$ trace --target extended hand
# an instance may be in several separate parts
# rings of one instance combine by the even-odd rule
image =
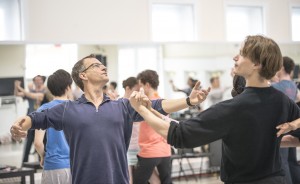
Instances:
[[[151,108],[151,102],[146,95],[145,95],[143,90],[141,88],[140,92],[134,91],[131,95],[129,99],[132,107],[136,110],[138,111],[138,109],[142,107],[143,106],[144,106],[149,109]]]
[[[210,91],[210,87],[205,90],[206,89],[199,89],[201,83],[199,82],[201,81],[197,81],[197,82],[192,91],[190,95],[190,101],[192,105],[196,105],[199,104],[205,100]]]
[[[11,134],[13,139],[17,141],[19,141],[22,139],[20,138],[25,138],[27,135],[27,131],[23,131],[22,129],[22,125],[25,121],[25,119],[20,119],[22,120],[17,120],[16,124],[15,122],[14,125],[11,127],[10,132]]]
[[[283,134],[287,133],[293,130],[296,130],[297,128],[297,126],[293,123],[286,123],[282,124],[276,127],[276,129],[280,129],[279,130],[277,133],[277,137],[278,137]]]

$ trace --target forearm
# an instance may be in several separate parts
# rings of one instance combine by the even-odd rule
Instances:
[[[29,116],[25,116],[20,118],[16,121],[16,123],[21,122],[24,118],[25,121],[21,124],[22,130],[22,131],[26,131],[30,129],[32,126],[32,121],[30,117]]]
[[[149,125],[158,133],[165,138],[167,138],[169,126],[170,126],[170,123],[162,119],[161,119],[159,114],[154,114],[145,107],[143,106],[141,106],[137,111],[144,119],[148,125]]]
[[[176,112],[183,109],[187,108],[188,106],[186,102],[186,98],[181,98],[183,99],[177,99],[167,100],[163,100],[162,103],[162,107],[165,112],[168,113]]]
[[[283,137],[281,141],[280,147],[299,147],[300,145],[300,143],[299,138],[289,135],[287,135]]]
[[[299,118],[295,120],[290,123],[292,126],[293,130],[295,130],[299,128],[300,128],[300,118]]]
[[[45,135],[45,131],[41,130],[35,130],[35,134],[34,145],[36,150],[40,156],[40,157],[44,157],[45,152],[44,149],[44,145],[43,140]]]
[[[38,101],[42,101],[44,97],[44,94],[42,93],[38,93],[24,92],[25,96],[31,99],[38,100]]]

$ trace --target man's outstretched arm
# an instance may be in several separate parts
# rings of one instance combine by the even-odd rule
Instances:
[[[151,108],[151,105],[148,105],[151,103],[148,98],[145,97],[142,101],[141,98],[139,101],[136,97],[137,92],[136,94],[135,92],[131,94],[130,100],[131,106],[137,111],[152,128],[158,133],[166,139],[168,134],[168,130],[171,122],[163,120],[160,115],[157,111]]]
[[[200,91],[200,81],[198,81],[194,87],[189,97],[188,98],[190,99],[184,98],[180,99],[164,100],[162,102],[162,106],[163,110],[167,113],[176,112],[183,109],[188,108],[186,107],[197,105],[203,102],[206,98],[210,91],[210,88],[206,89],[208,90],[202,89]]]
[[[22,138],[25,138],[27,135],[27,130],[31,128],[32,124],[31,118],[29,116],[26,116],[19,118],[15,121],[10,130],[10,132],[13,138],[14,139],[18,141]]]

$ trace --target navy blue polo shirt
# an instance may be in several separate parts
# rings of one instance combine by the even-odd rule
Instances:
[[[29,115],[32,120],[32,129],[46,129],[51,126],[57,130],[63,130],[70,148],[70,161],[72,177],[72,182],[76,184],[81,184],[86,183],[90,184],[94,183],[117,184],[125,184],[129,183],[127,159],[126,155],[132,131],[132,122],[142,121],[142,118],[131,106],[128,99],[121,99],[114,101],[105,96],[103,101],[98,108],[96,107],[83,96],[76,101],[69,101],[42,112],[34,112]],[[166,114],[161,107],[161,99],[152,101],[152,106],[162,114]]]

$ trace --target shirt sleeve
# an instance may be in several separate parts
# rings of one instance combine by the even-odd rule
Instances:
[[[191,148],[201,146],[219,139],[224,138],[228,134],[231,129],[234,120],[232,118],[229,114],[229,110],[223,109],[221,103],[214,106],[201,113],[196,117],[177,123],[173,121],[170,124],[167,139],[168,143],[173,146],[177,148]]]
[[[124,98],[122,100],[125,107],[126,112],[127,111],[133,122],[139,122],[144,120],[142,116],[141,116],[134,110],[130,104],[129,100]],[[163,99],[159,99],[155,100],[151,100],[152,104],[152,108],[156,110],[162,114],[165,115],[167,115],[167,113],[163,110],[162,105],[162,103],[161,103]]]
[[[32,121],[32,125],[31,129],[40,129],[44,130],[50,127],[51,127],[57,130],[62,130],[63,128],[62,124],[65,111],[69,104],[68,102],[66,103],[60,104],[50,109],[47,109],[41,112],[33,112],[28,115],[31,119]]]
[[[291,107],[290,110],[291,108],[290,114],[291,112],[290,117],[291,119],[288,121],[292,121],[297,119],[300,118],[300,110],[297,104],[290,100],[291,101],[290,105],[291,103]],[[300,129],[298,129],[294,131],[289,134],[292,135],[292,136],[300,138]]]

